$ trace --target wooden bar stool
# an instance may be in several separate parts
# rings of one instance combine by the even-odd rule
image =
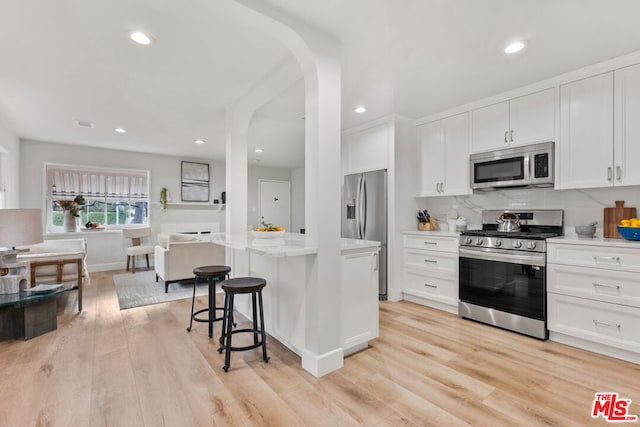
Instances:
[[[262,289],[267,285],[264,279],[252,277],[241,277],[226,280],[221,282],[221,287],[225,293],[223,324],[220,338],[218,352],[225,351],[225,363],[222,369],[227,373],[230,363],[231,351],[243,351],[253,349],[258,347],[262,347],[262,354],[264,362],[268,364],[269,358],[267,355],[266,342],[266,334],[264,328],[264,322],[262,293]],[[249,294],[250,293],[252,298],[253,328],[233,330],[234,320],[233,314],[234,298],[235,294]],[[240,347],[232,347],[232,335],[237,333],[249,333],[253,334],[253,344],[248,346]],[[258,311],[259,313],[259,326],[258,323]]]
[[[224,316],[220,317],[216,315],[217,310],[224,310],[224,307],[216,307],[215,290],[215,285],[222,280],[227,279],[231,270],[230,266],[214,265],[208,266],[197,267],[193,269],[193,274],[195,275],[194,282],[192,302],[190,324],[186,331],[191,331],[194,320],[198,322],[207,322],[209,325],[209,338],[213,337],[213,322],[223,320]],[[197,283],[199,278],[207,278],[209,287],[208,290],[208,307],[194,312],[195,296]],[[198,318],[197,315],[206,312],[208,313],[207,318]]]

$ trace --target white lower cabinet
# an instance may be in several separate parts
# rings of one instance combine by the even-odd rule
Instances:
[[[417,303],[457,314],[458,310],[458,235],[430,232],[404,232],[404,268],[403,293],[404,299]]]
[[[594,242],[587,244],[576,241],[572,243],[559,243],[548,241],[547,287],[548,293],[548,329],[552,340],[630,361],[640,364],[640,276],[636,262],[640,254],[640,246],[631,244],[627,247],[620,243]]]

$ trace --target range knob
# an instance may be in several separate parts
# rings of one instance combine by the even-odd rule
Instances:
[[[475,244],[479,246],[483,244],[484,242],[484,240],[480,238],[478,238],[475,243]]]
[[[466,237],[464,241],[465,244],[470,245],[472,242],[472,238],[470,237]]]
[[[512,246],[517,249],[522,247],[522,242],[518,240],[517,240],[513,242]]]
[[[502,241],[501,239],[497,239],[495,242],[495,247],[501,247],[503,242]]]
[[[528,241],[526,245],[527,250],[528,249],[532,249],[531,250],[535,249],[536,245],[537,244],[533,241]]]

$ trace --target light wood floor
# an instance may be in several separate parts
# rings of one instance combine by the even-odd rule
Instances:
[[[345,359],[345,368],[317,380],[300,367],[300,358],[273,340],[267,342],[271,363],[262,363],[259,350],[233,354],[230,372],[222,371],[223,359],[207,336],[207,324],[199,323],[187,334],[190,299],[119,311],[111,273],[93,273],[85,289],[85,311],[77,315],[75,291],[59,299],[58,330],[27,341],[7,341],[0,343],[0,426],[166,426],[216,425],[327,426],[358,425],[394,426],[429,425],[440,426],[473,425],[483,426],[608,425],[602,418],[594,420],[589,416],[595,391],[612,391],[632,400],[630,413],[640,415],[640,366],[550,342],[543,342],[479,324],[410,303],[380,303],[380,338],[370,342],[370,348]],[[204,296],[197,301],[202,308],[206,302]],[[213,332],[219,334],[219,321]]]

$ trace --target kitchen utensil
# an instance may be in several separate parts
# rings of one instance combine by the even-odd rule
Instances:
[[[640,228],[636,227],[626,227],[618,226],[617,229],[618,233],[625,239],[635,241],[640,241]]]
[[[636,208],[630,208],[624,207],[624,201],[615,201],[615,208],[604,208],[603,238],[622,238],[618,231],[617,227],[621,220],[636,217]]]
[[[595,235],[597,222],[587,225],[579,226],[575,226],[575,230],[576,234],[580,237],[591,238]]]
[[[504,212],[495,220],[498,224],[498,232],[516,232],[520,231],[520,220],[519,216],[515,213],[511,212]]]

